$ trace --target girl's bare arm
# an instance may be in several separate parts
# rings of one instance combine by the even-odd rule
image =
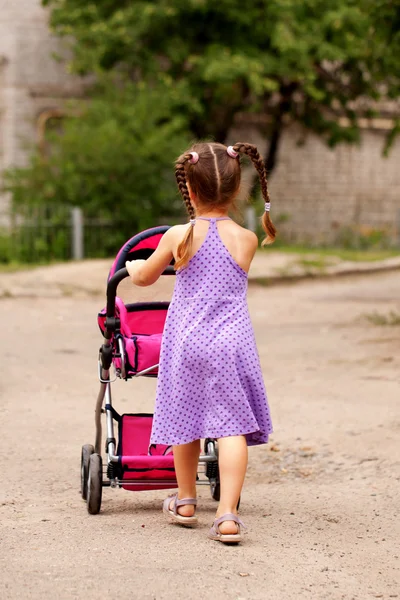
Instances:
[[[141,260],[127,261],[125,264],[128,271],[134,284],[140,286],[148,286],[154,284],[159,278],[171,261],[173,257],[173,252],[174,228],[171,228],[163,235],[158,246],[152,255],[146,260]]]

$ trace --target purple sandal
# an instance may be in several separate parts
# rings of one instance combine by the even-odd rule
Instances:
[[[215,519],[213,525],[209,531],[208,536],[210,539],[224,543],[238,543],[242,541],[242,535],[241,528],[246,529],[244,524],[238,516],[231,513],[227,513],[227,514]],[[234,521],[237,525],[237,534],[222,534],[219,530],[219,525],[226,521]]]
[[[197,499],[195,498],[178,499],[178,493],[165,499],[163,505],[163,512],[175,522],[181,525],[188,526],[193,526],[198,524],[198,517],[195,515],[189,517],[178,514],[178,507],[186,505],[192,505],[197,506]],[[170,508],[171,499],[175,500],[174,501],[172,511]]]

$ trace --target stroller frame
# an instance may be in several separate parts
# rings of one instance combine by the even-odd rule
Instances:
[[[95,410],[95,441],[94,446],[87,444],[82,447],[81,460],[81,496],[87,503],[87,509],[90,514],[97,514],[101,509],[102,487],[137,489],[169,489],[178,487],[176,477],[169,479],[162,479],[121,478],[120,473],[120,465],[121,457],[118,452],[117,442],[114,431],[114,420],[120,417],[112,405],[111,383],[119,377],[126,379],[125,352],[123,340],[118,336],[120,325],[120,321],[116,313],[116,294],[119,283],[129,275],[127,268],[121,268],[109,278],[107,286],[107,300],[105,326],[103,333],[104,339],[99,351],[98,364],[98,376],[100,384]],[[218,460],[218,447],[216,439],[207,438],[204,444],[204,451],[199,458],[199,471],[197,478],[197,485],[210,485],[211,497],[219,501],[220,491]],[[104,413],[106,420],[106,437],[104,449],[107,456],[107,464],[103,469],[102,452],[102,417]],[[154,377],[154,370],[158,364],[129,375],[132,378],[142,376]],[[121,369],[115,372],[115,378],[110,378],[112,363],[116,356],[120,359]],[[162,275],[175,275],[175,270],[172,266],[168,266]],[[153,230],[165,232],[169,227],[158,227]],[[153,416],[139,414],[135,416]],[[200,479],[199,475],[206,475]]]

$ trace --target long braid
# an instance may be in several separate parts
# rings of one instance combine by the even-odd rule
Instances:
[[[175,164],[175,175],[180,193],[184,201],[188,213],[191,220],[195,219],[195,211],[190,199],[189,191],[187,186],[185,164],[191,158],[191,154],[187,153],[178,158]],[[177,250],[177,260],[175,264],[175,268],[176,270],[186,265],[188,261],[193,241],[193,226],[190,226]]]
[[[247,155],[251,160],[258,173],[261,186],[262,195],[265,203],[269,203],[270,199],[268,191],[266,169],[263,161],[255,145],[238,142],[233,147],[234,151]],[[271,220],[269,212],[265,211],[262,218],[262,225],[263,229],[267,235],[265,239],[263,240],[262,245],[274,243],[273,242],[276,236],[276,229]]]

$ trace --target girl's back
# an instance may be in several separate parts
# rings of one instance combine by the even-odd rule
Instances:
[[[185,321],[188,328],[196,312],[196,321],[200,324],[199,317],[202,313],[207,316],[202,321],[202,327],[209,329],[212,336],[218,326],[214,321],[222,317],[226,320],[232,304],[236,305],[238,301],[246,303],[247,283],[247,273],[238,261],[232,254],[226,244],[230,245],[237,253],[241,250],[240,261],[247,269],[251,261],[249,244],[247,239],[240,245],[237,238],[243,235],[239,227],[230,227],[224,242],[220,234],[220,230],[231,223],[229,217],[198,217],[194,226],[193,236],[197,235],[196,230],[199,224],[207,226],[199,237],[196,245],[192,247],[186,266],[177,271],[175,289],[172,303],[174,307],[171,311],[176,310],[181,316],[176,317],[180,323]],[[187,307],[187,302],[191,302],[191,307]],[[246,257],[243,247],[248,252]],[[242,306],[247,311],[248,306]],[[175,310],[175,303],[179,305]],[[250,251],[254,253],[254,248]]]
[[[246,272],[248,272],[258,245],[258,239],[255,233],[240,226],[230,219],[225,218],[216,221],[217,230],[220,240],[236,263]],[[193,239],[188,258],[189,261],[196,255],[205,241],[212,223],[208,220],[197,217],[193,233]],[[179,225],[172,228],[174,230],[173,253],[175,260],[178,260],[178,247],[191,225]],[[212,263],[209,267],[212,268]]]

